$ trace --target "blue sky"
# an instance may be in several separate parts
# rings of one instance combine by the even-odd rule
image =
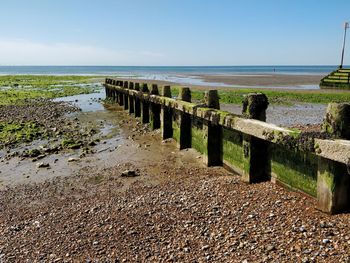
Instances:
[[[334,65],[339,64],[343,32],[343,23],[350,20],[350,0],[344,0],[127,0],[0,0],[0,65],[325,65]],[[350,64],[350,32],[348,32],[348,47],[345,58],[346,64]]]

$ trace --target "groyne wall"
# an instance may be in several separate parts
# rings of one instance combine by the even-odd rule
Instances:
[[[144,123],[150,123],[151,129],[161,129],[162,139],[175,138],[180,149],[193,148],[202,154],[204,162],[209,166],[224,166],[241,175],[242,180],[248,183],[256,183],[269,180],[278,183],[316,198],[318,202],[318,209],[328,213],[338,213],[348,211],[350,207],[350,176],[349,171],[350,149],[350,141],[339,139],[322,139],[308,136],[297,130],[286,129],[265,122],[268,99],[264,94],[248,94],[243,101],[242,115],[237,115],[220,110],[219,97],[216,90],[207,91],[203,103],[191,103],[191,92],[189,88],[180,88],[177,99],[172,97],[170,86],[165,86],[159,89],[157,85],[143,84],[107,78],[105,82],[106,96],[110,102],[117,103]]]

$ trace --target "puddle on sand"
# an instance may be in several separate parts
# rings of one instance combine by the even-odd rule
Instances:
[[[96,128],[99,132],[97,135],[101,139],[101,143],[92,148],[96,153],[96,159],[103,157],[103,153],[114,151],[124,140],[120,132],[119,122],[125,114],[113,107],[106,109],[100,100],[105,96],[103,88],[99,92],[90,94],[84,94],[54,99],[54,101],[61,101],[72,102],[83,110],[80,112],[68,115],[75,121],[80,121],[84,126]],[[30,159],[21,159],[17,157],[1,163],[0,180],[0,189],[7,185],[12,185],[31,182],[39,182],[59,176],[69,176],[74,174],[82,167],[89,165],[89,163],[84,161],[84,158],[75,163],[68,163],[68,159],[72,157],[77,158],[82,153],[82,149],[59,153],[49,155],[35,162]],[[11,150],[11,152],[15,151],[22,152],[26,149],[30,149],[37,148],[48,143],[46,140],[38,140],[28,144],[23,144],[16,148]],[[43,168],[37,168],[36,164],[40,162],[49,163],[50,165],[49,169]]]
[[[100,98],[104,98],[104,90],[94,94],[86,94],[57,99],[61,101],[71,101],[84,109],[71,117],[75,120],[92,127],[97,127],[100,133],[101,141],[97,145],[91,148],[96,152],[93,154],[89,154],[84,157],[80,158],[81,150],[72,150],[62,153],[49,155],[39,161],[33,162],[31,158],[22,160],[17,157],[13,158],[6,162],[1,163],[0,182],[0,189],[11,186],[22,184],[38,183],[59,177],[64,177],[73,176],[79,174],[91,174],[95,175],[108,169],[115,171],[117,165],[127,163],[132,165],[132,167],[144,170],[145,176],[138,177],[123,181],[123,189],[136,180],[145,180],[150,183],[161,180],[161,173],[163,164],[168,164],[171,169],[185,165],[198,167],[203,166],[201,159],[198,159],[198,153],[190,150],[183,152],[178,151],[175,142],[167,143],[163,144],[159,135],[153,132],[149,134],[140,135],[136,132],[134,139],[132,139],[135,125],[137,121],[126,112],[121,107],[101,104]],[[37,162],[49,163],[50,168],[37,168]],[[72,162],[68,162],[68,158],[77,158],[77,161]]]
[[[84,112],[104,111],[105,110],[104,106],[100,103],[101,100],[105,98],[105,91],[102,87],[102,85],[99,85],[100,89],[95,93],[87,94],[83,94],[58,98],[57,98],[52,101],[61,101],[68,102],[72,103],[77,106]]]

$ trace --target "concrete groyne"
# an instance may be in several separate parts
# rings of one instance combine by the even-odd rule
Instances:
[[[107,99],[120,105],[131,114],[141,119],[142,123],[150,123],[151,129],[161,129],[162,139],[173,138],[177,141],[180,149],[193,148],[203,155],[205,163],[209,166],[224,166],[240,174],[242,179],[250,184],[269,180],[273,182],[282,184],[290,188],[307,194],[317,199],[319,209],[328,213],[339,213],[350,210],[350,176],[349,172],[350,158],[350,138],[330,139],[322,139],[294,130],[279,127],[265,122],[268,99],[264,94],[248,94],[243,101],[242,115],[237,115],[220,110],[219,97],[216,90],[206,91],[203,104],[191,103],[191,92],[189,88],[180,88],[178,98],[172,98],[171,86],[165,86],[159,89],[157,85],[143,84],[107,78],[105,84]],[[338,109],[341,114],[347,114],[348,104],[337,108],[333,105],[327,115],[326,131],[345,135],[350,128],[347,118],[339,118]]]

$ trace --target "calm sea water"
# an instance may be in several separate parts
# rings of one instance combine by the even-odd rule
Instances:
[[[315,74],[324,75],[336,69],[338,66],[0,66],[0,75],[27,74],[33,74],[78,75],[111,75],[134,76],[140,77],[155,74],[187,74],[191,75],[198,74],[263,74],[269,73],[292,74]]]

